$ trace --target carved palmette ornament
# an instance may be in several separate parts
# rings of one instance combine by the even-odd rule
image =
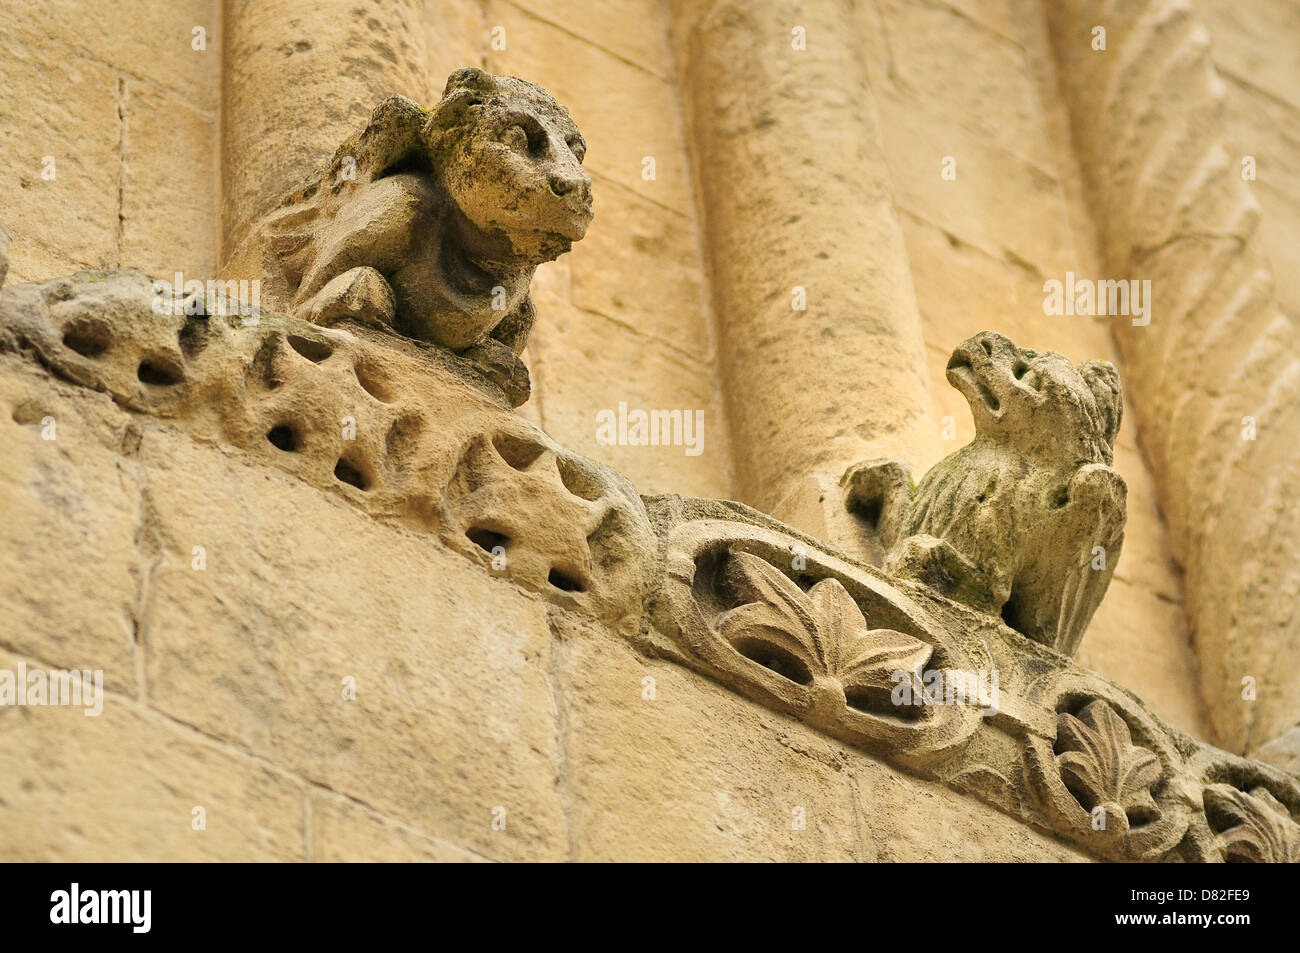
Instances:
[[[1228,784],[1210,784],[1204,790],[1204,800],[1208,822],[1216,834],[1216,844],[1224,860],[1242,862],[1300,863],[1300,827],[1292,818],[1287,808],[1264,787],[1256,787],[1248,793]]]
[[[1055,831],[1100,856],[1132,860],[1158,860],[1178,845],[1189,825],[1190,803],[1174,780],[1180,760],[1167,734],[1142,707],[1128,704],[1119,692],[1107,691],[1102,698],[1092,677],[1080,672],[1052,680],[1046,690],[1035,693],[1057,711],[1055,737],[1027,736],[1025,752],[1026,783],[1044,818]]]
[[[843,561],[766,528],[720,520],[701,520],[678,527],[668,538],[666,604],[660,623],[696,667],[745,695],[868,750],[888,751],[893,757],[916,761],[956,748],[969,738],[982,718],[974,699],[949,705],[944,697],[927,700],[921,674],[937,670],[971,672],[978,666],[930,624],[922,610],[897,589]]]

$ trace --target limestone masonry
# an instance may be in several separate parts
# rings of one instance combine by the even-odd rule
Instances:
[[[287,0],[134,0],[109,24],[92,3],[0,3],[0,83],[20,94],[0,125],[0,725],[0,854],[7,860],[417,860],[1300,861],[1300,341],[1300,8],[1283,0],[881,0],[866,4],[761,0],[453,0],[437,4]]]

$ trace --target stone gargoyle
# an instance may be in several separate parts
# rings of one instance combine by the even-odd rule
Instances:
[[[527,369],[520,359],[536,314],[528,290],[537,265],[558,257],[584,236],[593,215],[591,181],[582,166],[586,144],[565,109],[538,85],[465,67],[450,75],[441,100],[431,111],[399,95],[378,105],[365,128],[342,143],[330,164],[289,195],[261,224],[271,305],[322,326],[348,321],[382,327],[451,350],[497,382],[516,407],[527,399],[530,387]]]
[[[1065,654],[1073,654],[1107,588],[1120,553],[1126,516],[1126,483],[1111,465],[1122,412],[1120,381],[1112,364],[1094,360],[1075,367],[1060,354],[1022,349],[1000,333],[982,332],[959,344],[947,365],[947,380],[966,397],[974,416],[976,439],[936,464],[914,488],[906,463],[895,459],[872,460],[855,466],[844,474],[845,504],[874,526],[889,572],[918,578],[954,599],[1003,618],[1010,627]]]

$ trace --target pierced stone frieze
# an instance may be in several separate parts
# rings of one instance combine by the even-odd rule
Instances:
[[[918,579],[950,597],[1003,619],[1017,631],[1070,655],[1076,649],[1112,578],[1124,536],[1126,486],[1110,463],[1122,412],[1119,377],[1109,362],[1091,361],[1076,367],[1059,354],[1021,349],[1000,333],[982,332],[959,344],[948,363],[947,378],[969,401],[976,427],[976,439],[935,465],[914,488],[906,463],[893,459],[869,461],[852,468],[844,475],[845,503],[874,529],[889,572]]]
[[[366,127],[339,146],[330,164],[285,198],[232,257],[228,274],[262,278],[264,305],[324,326],[346,321],[389,329],[461,354],[501,387],[515,407],[527,400],[530,387],[527,369],[520,360],[536,314],[528,289],[536,266],[565,252],[584,235],[592,216],[591,181],[581,166],[586,144],[563,106],[534,84],[465,67],[450,75],[441,101],[431,110],[398,95],[383,102],[374,111]]]
[[[1277,770],[1211,748],[1160,722],[1131,694],[1006,626],[1001,620],[945,597],[926,584],[856,563],[764,515],[734,503],[653,496],[646,503],[664,545],[664,575],[653,601],[648,651],[676,658],[748,697],[924,777],[942,782],[1105,860],[1293,860],[1294,817],[1300,816],[1300,783]],[[982,671],[994,674],[991,697],[959,688],[975,686]],[[926,693],[935,675],[945,688]]]
[[[1056,713],[1055,737],[1033,736],[1027,739],[1025,751],[1025,778],[1032,797],[1053,829],[1100,856],[1131,860],[1152,860],[1164,857],[1177,847],[1187,828],[1193,801],[1184,784],[1176,782],[1183,762],[1170,733],[1146,711],[1090,674],[1066,672],[1052,673],[1033,689],[1036,699]]]
[[[615,472],[567,451],[507,408],[497,392],[450,353],[361,327],[327,329],[265,311],[252,327],[236,316],[156,314],[151,280],[140,271],[89,272],[41,283],[11,286],[0,292],[0,351],[23,354],[69,382],[107,393],[123,407],[248,454],[254,462],[275,467],[342,498],[378,519],[421,533],[428,533],[492,572],[567,608],[590,612],[615,625],[637,626],[649,585],[654,540],[642,504],[631,484]]]
[[[1215,831],[1217,844],[1225,860],[1247,862],[1300,862],[1300,828],[1286,807],[1265,787],[1257,787],[1247,793],[1227,784],[1213,784],[1205,787],[1205,806],[1211,829]]]
[[[922,669],[970,671],[978,667],[969,655],[931,627],[924,612],[898,590],[834,556],[765,529],[736,522],[706,520],[685,524],[667,538],[664,624],[694,664],[742,693],[870,750],[887,750],[915,761],[959,744],[975,730],[980,714],[974,706],[895,705],[890,694],[904,682],[920,697]]]

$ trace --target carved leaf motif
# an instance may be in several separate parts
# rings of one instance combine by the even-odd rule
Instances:
[[[1287,808],[1265,788],[1259,786],[1248,793],[1226,784],[1213,784],[1205,789],[1206,808],[1220,830],[1220,841],[1226,860],[1242,862],[1300,862],[1300,826],[1293,821]]]
[[[1153,817],[1158,811],[1150,790],[1160,777],[1162,769],[1158,758],[1151,750],[1132,744],[1130,729],[1125,721],[1103,700],[1089,702],[1077,717],[1065,712],[1058,716],[1057,752],[1057,764],[1065,785],[1087,811],[1101,805],[1112,811],[1118,806],[1130,823]]]
[[[917,671],[930,659],[932,647],[911,636],[889,629],[871,629],[856,602],[836,578],[823,579],[805,593],[779,569],[752,554],[741,552],[730,557],[720,579],[728,594],[744,603],[723,613],[716,624],[720,637],[752,659],[758,651],[767,650],[764,663],[795,681],[807,684],[814,675],[837,678],[846,690],[890,687],[894,671]]]

